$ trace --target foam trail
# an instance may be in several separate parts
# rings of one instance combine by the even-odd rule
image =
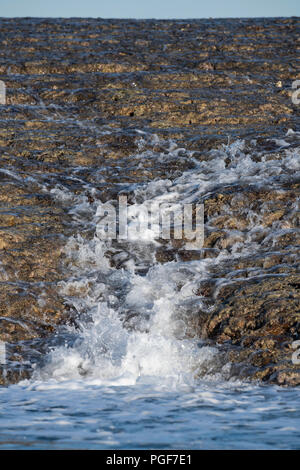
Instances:
[[[154,256],[154,248],[157,243],[154,231],[149,230],[144,237],[138,240],[134,238],[116,245],[112,240],[101,240],[96,236],[97,211],[103,202],[94,203],[93,215],[85,197],[75,197],[71,213],[78,222],[86,208],[96,231],[93,238],[85,239],[79,235],[70,239],[65,249],[74,275],[68,280],[60,284],[61,292],[77,310],[79,330],[69,326],[69,333],[76,338],[72,345],[66,345],[55,348],[50,354],[46,365],[34,373],[34,380],[88,380],[107,385],[132,385],[140,381],[149,381],[153,383],[193,384],[199,375],[214,375],[218,371],[227,374],[231,365],[218,365],[218,348],[205,346],[193,336],[193,330],[189,325],[189,317],[195,304],[199,310],[202,306],[202,299],[195,293],[198,280],[208,278],[210,267],[229,257],[246,255],[260,248],[254,238],[260,227],[260,214],[248,211],[248,230],[245,234],[236,230],[237,242],[233,245],[230,253],[224,248],[215,259],[202,259],[186,263],[178,261],[161,264],[157,263]],[[148,204],[169,202],[182,204],[200,201],[203,196],[220,187],[237,184],[251,185],[272,184],[286,174],[296,176],[299,171],[299,150],[279,142],[284,152],[284,158],[268,159],[261,153],[259,158],[252,158],[256,143],[249,149],[241,139],[232,144],[209,152],[206,159],[200,162],[195,159],[192,152],[177,148],[173,142],[169,143],[167,160],[178,159],[179,151],[194,163],[194,167],[173,180],[157,180],[146,184],[134,185],[134,199],[129,211],[129,224],[137,224]],[[141,167],[147,158],[160,158],[159,154],[143,150],[143,139],[141,139],[139,154],[135,156]],[[71,196],[60,187],[52,191],[53,196],[69,202]],[[118,268],[111,266],[107,254],[114,251],[120,264]],[[139,266],[144,263],[147,268],[145,273],[139,274]],[[270,226],[270,236],[273,241],[277,234]]]

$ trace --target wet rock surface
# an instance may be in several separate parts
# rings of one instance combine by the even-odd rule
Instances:
[[[300,22],[297,18],[276,19],[165,21],[1,19],[0,39],[1,43],[0,78],[7,86],[7,104],[0,107],[0,340],[7,342],[7,364],[0,367],[0,383],[11,383],[30,375],[32,364],[41,359],[59,325],[74,321],[74,312],[59,293],[59,284],[68,274],[71,261],[65,259],[64,248],[69,236],[80,231],[83,237],[92,236],[88,221],[83,225],[78,214],[72,214],[74,198],[81,197],[92,207],[98,199],[104,202],[115,198],[122,191],[130,196],[129,185],[160,179],[173,180],[199,162],[209,162],[215,151],[238,139],[246,139],[244,153],[256,161],[283,161],[287,156],[283,137],[291,150],[299,145],[296,134],[286,136],[287,130],[299,131],[299,108],[291,100],[291,84],[297,77],[296,32]],[[208,279],[199,281],[197,293],[201,304],[192,316],[189,333],[221,345],[225,360],[232,363],[235,374],[281,385],[300,385],[299,365],[292,364],[292,342],[298,339],[300,331],[299,222],[299,183],[292,168],[286,168],[285,178],[275,178],[266,185],[247,183],[221,186],[197,199],[205,205],[205,242],[202,250],[189,252],[177,243],[157,249],[154,257],[159,264],[179,260],[187,264],[198,259],[211,259]],[[111,264],[118,269],[125,265],[117,250],[109,254]],[[256,250],[238,257],[239,248],[250,241],[256,245]],[[213,263],[221,251],[233,256],[223,262]],[[230,169],[233,164],[232,153],[224,156],[224,167]],[[177,158],[170,158],[170,147],[177,150]],[[143,153],[142,166],[134,156]],[[57,197],[62,188],[69,196]],[[260,227],[253,231],[253,219]]]

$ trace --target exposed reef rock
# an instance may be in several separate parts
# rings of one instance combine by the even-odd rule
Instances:
[[[172,178],[193,167],[193,162],[187,158],[167,161],[147,157],[147,148],[162,156],[169,153],[161,141],[171,139],[180,148],[194,151],[193,158],[200,162],[211,158],[210,150],[238,139],[246,140],[253,158],[284,159],[285,155],[275,138],[282,139],[290,128],[299,132],[299,107],[291,102],[292,83],[296,78],[296,42],[299,19],[274,19],[155,21],[138,21],[78,19],[1,19],[1,46],[0,79],[6,83],[8,103],[0,106],[0,340],[7,342],[7,363],[0,366],[0,384],[12,383],[30,375],[32,363],[39,361],[58,326],[76,320],[74,312],[59,294],[59,284],[69,272],[63,249],[68,237],[77,232],[79,222],[74,219],[68,199],[55,197],[62,183],[71,196],[84,195],[91,205],[98,196],[103,202],[117,196],[119,182],[130,183]],[[281,385],[300,385],[300,367],[292,363],[292,343],[300,334],[299,219],[296,203],[299,197],[299,181],[294,180],[290,171],[291,179],[279,187],[226,186],[204,197],[206,230],[204,248],[198,251],[185,251],[175,239],[173,247],[161,246],[154,255],[159,263],[207,258],[212,260],[209,279],[199,282],[198,293],[202,305],[191,317],[189,334],[220,344],[226,361],[231,361],[233,374]],[[257,251],[242,258],[232,256],[231,261],[214,266],[213,259],[223,250],[235,254],[239,243],[246,243],[254,213],[259,220],[260,229],[250,236],[257,241]],[[143,137],[144,162],[141,168],[133,157],[140,149],[141,129],[157,136],[157,141]],[[97,172],[100,167],[105,172],[106,184],[102,182]],[[87,190],[88,182],[96,188],[94,195]],[[116,267],[122,267],[122,260],[111,259]],[[89,226],[82,235],[89,237]],[[231,161],[229,156],[225,163],[230,167]],[[277,230],[276,238],[269,234]]]

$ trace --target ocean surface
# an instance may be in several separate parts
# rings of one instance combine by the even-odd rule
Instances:
[[[36,171],[27,170],[26,155],[23,166],[17,167],[11,160],[0,171],[3,179],[25,187],[34,187],[35,193],[48,197],[67,214],[72,233],[67,239],[64,248],[64,278],[57,285],[57,292],[78,315],[72,324],[59,326],[56,333],[45,341],[44,354],[33,356],[31,347],[35,340],[22,342],[23,351],[28,346],[27,364],[33,372],[31,377],[16,384],[0,387],[0,449],[300,449],[300,388],[259,384],[237,375],[232,363],[224,360],[221,345],[203,340],[193,334],[188,320],[199,304],[209,312],[210,307],[196,291],[200,280],[210,279],[214,269],[219,287],[234,279],[258,278],[268,274],[254,268],[221,274],[229,260],[243,260],[255,254],[276,252],[276,239],[283,234],[294,233],[292,227],[279,224],[262,227],[262,207],[252,209],[248,215],[247,235],[235,230],[237,237],[230,250],[220,247],[217,256],[184,260],[180,256],[161,264],[155,255],[159,245],[155,232],[151,227],[139,234],[122,241],[102,238],[99,229],[99,214],[108,202],[116,206],[118,193],[127,194],[130,200],[129,227],[139,226],[150,203],[181,205],[195,203],[225,187],[234,188],[237,207],[241,200],[243,188],[280,190],[300,177],[300,135],[295,128],[285,129],[280,138],[269,133],[270,150],[259,146],[259,135],[252,129],[250,141],[227,132],[227,142],[219,142],[207,149],[204,158],[184,143],[184,130],[180,129],[181,140],[142,125],[122,126],[122,120],[97,120],[97,112],[88,117],[74,111],[71,105],[45,104],[42,99],[33,104],[18,104],[12,111],[31,113],[44,124],[63,130],[72,139],[79,135],[92,136],[95,141],[100,140],[95,152],[101,152],[101,138],[127,136],[137,141],[137,150],[108,159],[100,165],[69,164],[63,172],[57,173],[52,162],[47,172],[36,162]],[[296,203],[291,209],[291,217],[297,215],[299,207]],[[262,246],[257,235],[263,232],[266,243]],[[228,205],[226,215],[231,218],[232,212]],[[133,77],[125,75],[134,88]],[[291,247],[291,253],[297,256],[296,247]],[[41,307],[44,301],[42,295],[39,299]],[[118,73],[112,73],[112,82]],[[138,172],[132,177],[131,169]]]
[[[204,381],[191,385],[182,383],[178,385],[174,380],[163,377],[142,377],[135,384],[123,385],[103,385],[100,380],[69,380],[59,384],[55,381],[38,381],[2,389],[0,393],[1,406],[0,435],[2,449],[299,449],[300,430],[299,391],[274,387],[237,384],[219,381],[215,383]]]

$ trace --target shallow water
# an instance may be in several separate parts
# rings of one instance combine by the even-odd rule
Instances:
[[[199,385],[174,387],[173,381],[159,380],[156,386],[151,382],[142,380],[133,386],[102,386],[95,383],[72,381],[59,385],[54,382],[39,382],[32,384],[12,386],[8,389],[0,389],[0,404],[1,408],[0,430],[1,448],[17,449],[194,449],[299,449],[300,431],[299,390],[283,389],[276,387],[264,387],[234,384],[200,382]]]

